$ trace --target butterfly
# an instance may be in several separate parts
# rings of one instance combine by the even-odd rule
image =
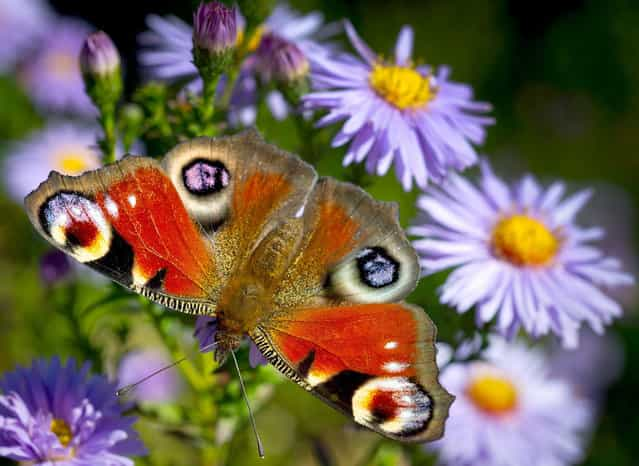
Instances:
[[[435,355],[436,327],[421,308],[401,301],[415,288],[420,273],[417,256],[399,225],[397,204],[378,202],[359,187],[327,177],[318,178],[315,170],[301,159],[264,142],[254,129],[233,136],[195,139],[177,145],[160,162],[150,157],[128,156],[115,163],[77,177],[63,176],[55,172],[25,199],[28,216],[39,233],[53,245],[124,286],[169,309],[192,314],[216,316],[217,325],[215,358],[222,363],[247,334],[273,366],[305,389],[368,428],[395,440],[420,442],[441,438],[452,398],[439,383]]]

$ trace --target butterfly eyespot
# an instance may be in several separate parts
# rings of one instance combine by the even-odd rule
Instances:
[[[363,248],[343,261],[335,267],[327,278],[327,283],[332,293],[355,302],[367,303],[372,302],[387,302],[399,300],[408,294],[416,284],[418,269],[414,255],[401,248],[394,248],[393,253],[385,246],[369,246]]]
[[[42,228],[50,237],[57,246],[68,251],[79,261],[84,263],[97,260],[105,256],[109,251],[112,239],[112,231],[100,206],[92,200],[74,192],[58,192],[42,204],[39,217]]]
[[[184,185],[191,194],[198,196],[204,196],[217,193],[228,187],[230,180],[230,174],[228,170],[222,162],[215,160],[196,159],[185,166],[182,170],[182,176]]]
[[[432,415],[432,400],[425,390],[418,384],[405,377],[375,377],[366,382],[355,391],[352,398],[352,410],[354,419],[359,423],[396,436],[412,436],[425,430]]]
[[[223,155],[212,151],[210,140],[202,139],[180,144],[167,154],[163,162],[165,170],[169,176],[188,212],[208,231],[215,230],[225,221],[229,214],[233,179],[232,170],[222,161]]]
[[[396,283],[399,277],[400,264],[393,258],[381,247],[375,247],[371,248],[365,248],[355,255],[357,267],[361,282],[373,288],[380,288]]]

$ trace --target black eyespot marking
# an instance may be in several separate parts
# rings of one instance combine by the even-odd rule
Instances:
[[[221,191],[228,186],[231,178],[230,173],[222,162],[203,159],[195,159],[185,166],[182,171],[183,182],[187,190],[192,194],[199,196],[203,196],[213,194]]]
[[[150,289],[155,290],[162,290],[164,282],[166,276],[167,270],[166,268],[162,268],[147,282],[145,286]]]
[[[354,394],[357,389],[374,376],[351,370],[343,370],[325,382],[317,386],[317,390],[325,395],[329,399],[335,396],[335,401],[340,403],[352,413],[351,403]]]
[[[371,247],[362,249],[356,256],[357,264],[361,281],[372,288],[381,288],[395,283],[399,278],[400,263],[390,256],[383,247]]]
[[[306,378],[314,361],[315,357],[315,350],[311,350],[308,354],[298,365],[298,371],[302,377]]]
[[[57,219],[69,209],[74,208],[81,209],[87,202],[91,203],[95,202],[93,198],[84,194],[75,191],[65,190],[61,190],[50,196],[40,207],[38,214],[38,218],[41,226],[46,233],[50,235],[50,230]]]
[[[130,286],[132,282],[132,270],[134,262],[134,252],[130,244],[113,229],[113,239],[106,255],[99,259],[87,263],[87,265],[121,283],[126,286]]]

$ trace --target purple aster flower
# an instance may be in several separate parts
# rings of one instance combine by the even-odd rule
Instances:
[[[53,285],[65,279],[70,275],[72,268],[71,262],[65,253],[54,248],[42,256],[40,260],[40,276],[43,283],[49,286]]]
[[[41,39],[42,33],[47,27],[53,15],[45,1],[41,0],[0,0],[0,44],[0,72],[4,73],[10,70],[30,52],[34,50],[34,45]]]
[[[592,421],[592,406],[585,400],[575,396],[571,386],[560,379],[553,379],[548,376],[547,361],[542,352],[531,349],[521,343],[507,343],[500,339],[494,338],[480,360],[467,363],[451,363],[441,371],[440,380],[443,386],[456,397],[450,411],[445,436],[426,447],[438,451],[440,464],[454,466],[528,466],[567,465],[577,463],[583,456],[585,435],[590,429]]]
[[[314,92],[303,97],[304,107],[310,110],[323,109],[329,112],[317,123],[320,127],[346,120],[333,141],[334,148],[351,142],[344,161],[345,165],[366,160],[366,168],[370,173],[385,174],[394,162],[397,176],[405,190],[411,190],[413,180],[424,189],[430,179],[439,183],[450,170],[461,170],[476,163],[477,155],[472,144],[482,144],[485,137],[485,126],[494,123],[493,118],[479,115],[491,109],[489,103],[472,101],[473,92],[470,86],[448,81],[449,69],[445,66],[436,71],[426,66],[413,66],[411,59],[413,43],[413,29],[405,25],[400,32],[395,49],[395,61],[386,61],[372,51],[357,34],[351,24],[346,22],[346,30],[352,44],[362,59],[345,54],[330,57],[319,54],[310,55]]]
[[[6,374],[0,381],[0,388],[3,393],[0,397],[0,455],[22,463],[38,465],[81,466],[133,466],[134,462],[128,456],[145,454],[145,450],[132,426],[136,418],[122,416],[123,410],[115,394],[116,386],[104,377],[89,375],[89,363],[77,369],[75,361],[69,360],[64,367],[57,357],[49,361],[35,360],[30,368],[19,367],[14,371]]]
[[[196,321],[196,326],[194,336],[198,339],[200,351],[204,353],[211,352],[215,350],[214,344],[215,340],[215,335],[217,331],[217,322],[215,318],[206,316],[199,316]],[[250,343],[249,354],[249,360],[251,367],[255,367],[259,365],[264,365],[268,362],[251,339]]]
[[[86,94],[79,63],[80,52],[87,36],[92,32],[92,28],[81,20],[70,18],[62,18],[52,23],[46,32],[38,53],[33,59],[26,63],[19,76],[28,93],[32,97],[36,104],[46,110],[55,111],[67,111],[93,117],[97,111]]]
[[[599,288],[633,284],[633,278],[622,271],[619,260],[606,256],[590,243],[604,235],[602,228],[581,228],[575,224],[575,217],[590,197],[590,191],[584,190],[562,200],[565,186],[559,181],[544,189],[529,175],[512,188],[494,175],[488,163],[483,163],[479,188],[456,174],[451,174],[441,188],[430,188],[418,201],[418,207],[428,214],[430,221],[409,230],[412,234],[425,238],[414,241],[425,275],[455,267],[441,289],[441,302],[455,307],[461,314],[476,305],[477,323],[482,324],[495,319],[497,331],[511,338],[521,327],[535,338],[551,332],[561,336],[564,346],[575,347],[578,341],[578,330],[582,322],[586,322],[598,333],[603,333],[605,324],[621,314],[621,307]]]
[[[250,52],[243,65],[231,98],[230,120],[233,124],[250,125],[255,122],[257,97],[257,83],[255,77],[255,53],[265,33],[272,32],[296,45],[306,56],[318,54],[328,54],[330,47],[320,46],[316,41],[337,33],[334,25],[323,26],[323,16],[317,11],[303,16],[286,6],[278,5],[248,46]],[[190,81],[186,88],[192,92],[200,92],[202,88],[201,80],[197,76],[197,69],[193,63],[192,46],[193,28],[175,16],[162,17],[155,15],[149,15],[146,20],[149,30],[140,35],[139,39],[142,49],[138,57],[148,78],[171,81],[186,79]],[[288,106],[279,92],[273,90],[267,97],[267,104],[273,115],[278,119],[284,119],[288,114]],[[237,22],[238,32],[238,40],[243,40],[244,19],[238,14]]]
[[[159,350],[145,349],[128,353],[121,361],[118,370],[118,380],[121,387],[137,382],[155,370],[168,366],[172,362],[165,352]],[[174,368],[158,373],[137,387],[131,394],[137,401],[156,403],[169,402],[175,400],[184,389],[183,383],[176,370]]]
[[[4,182],[9,194],[17,201],[22,203],[25,196],[47,178],[50,171],[54,170],[67,175],[77,175],[83,172],[100,167],[100,157],[96,147],[97,130],[71,123],[53,123],[43,129],[35,132],[23,141],[19,142],[7,151],[8,155],[3,165]]]

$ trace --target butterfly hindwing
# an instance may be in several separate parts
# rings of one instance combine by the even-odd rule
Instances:
[[[296,251],[288,261],[273,293],[274,311],[259,324],[251,336],[272,363],[291,378],[326,402],[353,417],[355,421],[391,438],[408,441],[425,441],[440,438],[452,398],[440,385],[435,358],[435,327],[422,309],[401,302],[415,287],[419,274],[418,258],[398,222],[396,205],[376,201],[357,186],[322,177],[315,186],[301,218],[288,221],[289,228],[280,227],[282,232],[300,231],[298,241],[287,240],[288,244],[296,244]]]
[[[384,303],[380,304],[356,304],[340,306],[299,309],[289,315],[281,315],[259,326],[251,336],[271,363],[305,388],[363,425],[391,438],[406,441],[429,441],[440,437],[452,398],[438,383],[434,344],[435,328],[422,309],[403,303]]]
[[[110,166],[76,177],[64,176],[54,173],[25,199],[28,214],[36,229],[53,245],[114,280],[170,308],[189,313],[212,313],[216,296],[220,286],[212,246],[197,223],[190,217],[171,182],[157,162],[151,158],[130,156]]]

